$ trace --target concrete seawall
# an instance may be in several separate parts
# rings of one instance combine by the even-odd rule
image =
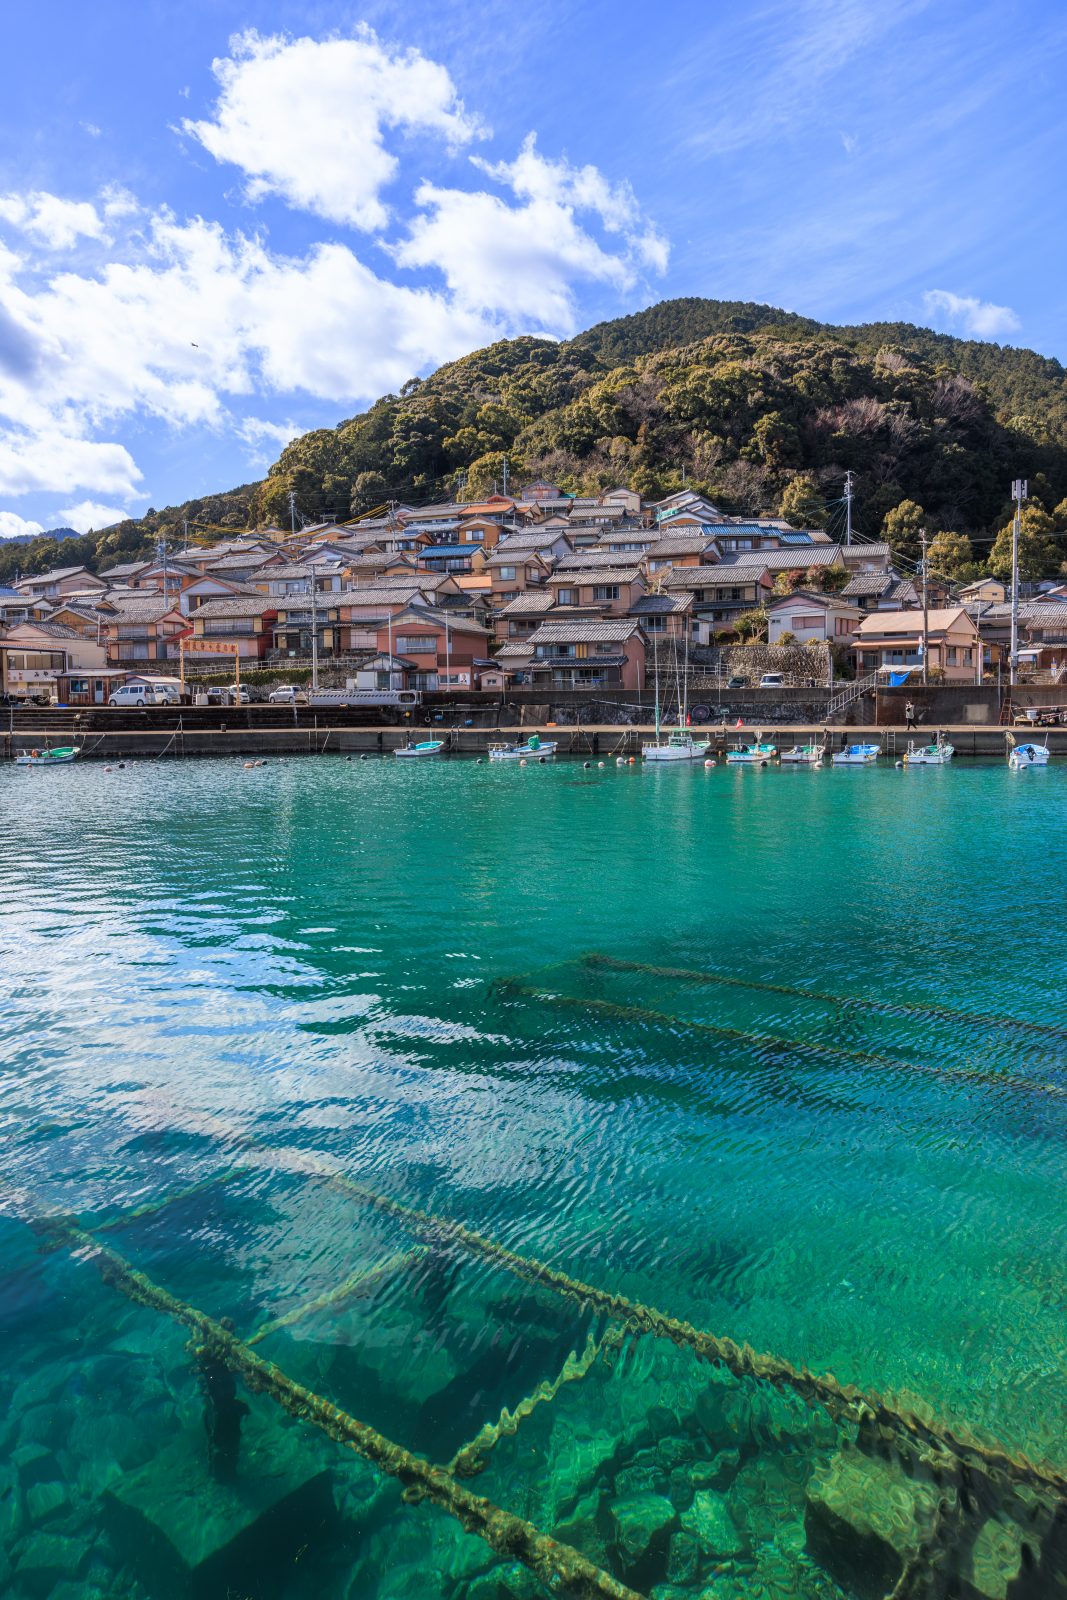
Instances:
[[[463,727],[448,732],[437,725],[379,729],[363,727],[306,728],[280,727],[193,729],[127,729],[73,735],[53,728],[20,728],[0,735],[0,755],[9,760],[20,751],[79,743],[84,759],[101,760],[152,758],[171,761],[195,757],[245,757],[295,755],[385,756],[410,740],[448,735],[450,752],[462,756],[484,756],[491,742],[521,742],[536,730],[544,741],[555,740],[561,755],[600,759],[639,755],[641,744],[654,738],[653,726],[590,725],[579,728],[526,724],[521,726]],[[942,729],[959,756],[1006,757],[1006,729],[998,726],[963,724]],[[807,724],[765,726],[763,731],[778,749],[814,741],[838,750],[854,738],[856,730]],[[756,726],[693,728],[694,736],[711,741],[711,754],[719,756],[756,735]],[[901,757],[910,742],[927,743],[937,730],[929,725],[912,736],[899,727],[873,729],[886,757]],[[1047,730],[1053,755],[1067,756],[1067,726]],[[1017,728],[1013,732],[1020,744],[1032,737],[1044,743],[1046,731]]]

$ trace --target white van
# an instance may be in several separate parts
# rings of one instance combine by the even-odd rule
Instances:
[[[145,683],[127,683],[117,688],[110,696],[108,702],[109,706],[128,707],[163,706],[180,704],[180,692],[176,687]]]

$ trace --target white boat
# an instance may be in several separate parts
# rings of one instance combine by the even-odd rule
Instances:
[[[742,745],[726,754],[726,764],[754,764],[763,765],[774,759],[777,753],[776,747],[758,738],[754,743]]]
[[[825,751],[823,746],[812,743],[804,745],[795,745],[789,749],[781,752],[780,761],[784,764],[798,764],[821,765]]]
[[[1017,771],[1026,770],[1032,767],[1045,767],[1048,763],[1050,755],[1047,733],[1044,744],[1027,743],[1017,744],[1013,735],[1009,733],[1007,736],[1009,744],[1008,764],[1010,769]]]
[[[923,746],[918,746],[910,742],[903,758],[905,765],[945,765],[954,757],[954,746],[940,734],[933,743]]]
[[[830,762],[834,765],[854,765],[863,766],[875,763],[881,753],[881,746],[877,744],[863,743],[856,743],[848,746],[843,749],[832,754]]]
[[[427,740],[416,743],[410,743],[405,746],[397,747],[394,751],[394,755],[398,758],[417,758],[434,756],[444,749],[446,744],[446,740]]]
[[[525,743],[519,744],[498,743],[488,745],[488,758],[495,761],[504,760],[533,759],[538,760],[554,756],[558,747],[557,743],[552,741],[541,741],[538,735],[532,735]]]
[[[34,749],[20,752],[15,758],[15,764],[20,766],[49,767],[73,762],[80,753],[80,747],[70,746],[44,750]]]
[[[686,643],[686,673],[685,686],[678,685],[679,722],[676,728],[665,733],[661,729],[661,719],[658,656],[654,640],[655,694],[655,743],[642,746],[641,752],[643,760],[657,762],[672,762],[689,761],[706,757],[711,747],[710,741],[695,739],[688,728],[688,637]],[[677,653],[675,660],[677,677]]]

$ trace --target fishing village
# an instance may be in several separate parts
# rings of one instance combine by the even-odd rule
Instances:
[[[1067,308],[1062,205],[1067,30],[1062,6],[809,0],[514,5],[513,0],[160,0],[6,7],[0,134],[0,1600],[1067,1600]]]
[[[181,548],[99,571],[75,567],[28,575],[0,593],[0,687],[6,709],[5,754],[28,765],[94,757],[315,753],[603,758],[741,763],[868,764],[882,756],[914,764],[944,764],[953,754],[1000,755],[1018,765],[1042,764],[1067,745],[1067,582],[950,582],[923,563],[914,574],[899,570],[888,543],[853,538],[849,478],[839,533],[794,527],[784,519],[727,517],[700,492],[682,491],[651,504],[624,486],[583,500],[540,478],[510,495],[416,507],[392,504],[347,524],[304,525],[293,497],[291,527],[223,538],[207,529]]]

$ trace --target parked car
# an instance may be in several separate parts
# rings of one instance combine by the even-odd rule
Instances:
[[[228,702],[233,705],[246,705],[250,703],[251,697],[247,686],[234,684],[228,687],[225,692]]]
[[[766,672],[761,677],[759,686],[761,689],[785,687],[785,675],[780,672]]]
[[[726,685],[727,689],[738,689],[748,687],[749,680],[745,675],[733,675],[728,680]]]
[[[176,687],[146,683],[129,683],[118,686],[110,695],[108,701],[109,706],[123,707],[167,706],[180,704],[180,693]]]
[[[294,705],[307,703],[307,694],[303,689],[293,685],[279,685],[270,692],[267,698],[270,704],[279,704]]]

